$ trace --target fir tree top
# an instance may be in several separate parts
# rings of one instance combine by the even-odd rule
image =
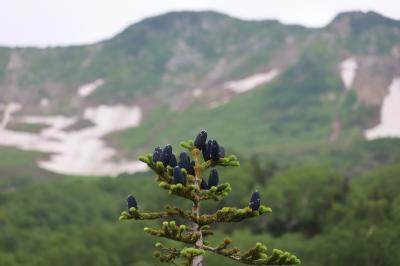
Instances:
[[[207,141],[207,132],[203,130],[192,140],[181,142],[181,146],[190,153],[183,152],[177,157],[173,152],[173,147],[168,144],[162,149],[157,146],[152,154],[143,155],[138,158],[148,165],[157,175],[156,181],[160,188],[167,190],[171,194],[192,201],[192,210],[184,210],[174,206],[166,206],[164,211],[156,212],[139,211],[138,206],[140,202],[131,195],[127,196],[128,210],[121,213],[120,220],[139,220],[172,219],[163,222],[160,228],[144,228],[145,232],[155,236],[174,240],[189,245],[189,247],[183,248],[169,247],[157,242],[155,256],[162,262],[185,266],[204,266],[203,253],[210,252],[244,264],[253,265],[288,265],[299,264],[300,260],[294,255],[277,249],[267,252],[267,247],[260,243],[256,243],[254,247],[244,252],[236,247],[230,248],[231,240],[227,238],[217,245],[211,245],[206,238],[214,233],[210,226],[216,223],[225,223],[240,222],[244,220],[266,214],[272,211],[268,206],[261,204],[261,198],[258,192],[253,193],[248,204],[242,208],[224,207],[211,214],[201,214],[200,209],[201,202],[207,200],[220,201],[228,195],[231,190],[230,183],[219,183],[220,177],[216,167],[240,166],[238,159],[233,155],[226,156],[224,148],[215,140],[211,139]],[[203,174],[210,169],[208,184],[205,180]],[[177,225],[176,218],[186,221],[186,224]]]

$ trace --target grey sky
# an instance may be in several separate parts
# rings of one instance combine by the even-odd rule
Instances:
[[[182,10],[216,10],[237,17],[245,19],[277,19],[284,23],[299,24],[314,27],[320,27],[329,22],[337,13],[350,10],[375,11],[387,16],[400,20],[400,0],[260,0],[165,0],[18,0],[0,0],[0,45],[13,46],[23,46],[32,45],[36,46],[61,45],[92,43],[102,39],[110,38],[129,25],[147,17],[171,11]]]

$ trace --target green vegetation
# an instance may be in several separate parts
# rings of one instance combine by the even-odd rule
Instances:
[[[74,95],[77,87],[102,77],[106,83],[88,97],[90,101],[103,103],[130,102],[144,95],[151,95],[160,90],[168,90],[177,93],[187,88],[188,84],[200,84],[208,79],[215,70],[219,72],[212,83],[222,82],[239,76],[252,74],[264,68],[266,63],[274,58],[284,48],[282,45],[289,34],[293,41],[297,40],[302,43],[313,30],[297,26],[286,26],[274,21],[244,21],[213,12],[181,12],[167,14],[145,20],[133,25],[111,39],[91,45],[67,47],[58,47],[41,49],[33,48],[20,48],[16,49],[0,48],[0,77],[17,77],[20,91],[30,89],[35,96]],[[14,73],[6,70],[10,52],[14,52],[19,68]],[[66,105],[60,96],[59,102]],[[66,110],[75,108],[68,105]],[[238,53],[244,56],[238,59]]]
[[[46,158],[43,154],[36,152],[17,150],[13,148],[0,147],[0,190],[14,190],[18,187],[28,187],[34,184],[46,183],[50,180],[59,179],[61,176],[48,172],[37,167],[37,162]]]
[[[5,74],[7,66],[9,61],[10,53],[10,49],[8,48],[0,47],[0,83],[1,85],[4,81]]]
[[[10,122],[12,123],[8,123],[7,128],[11,130],[27,132],[38,133],[43,129],[48,127],[48,125],[36,123],[16,123]]]
[[[294,161],[275,156],[277,163],[273,163],[266,157],[259,156],[258,163],[239,156],[242,163],[241,168],[221,170],[221,176],[235,188],[220,206],[247,206],[250,193],[256,189],[262,193],[265,203],[273,207],[273,212],[254,221],[245,221],[245,228],[240,224],[231,224],[217,227],[216,235],[211,237],[209,241],[215,241],[227,234],[232,235],[232,240],[244,248],[250,248],[254,242],[268,242],[270,246],[282,247],[302,258],[302,264],[307,266],[368,265],[397,265],[400,260],[397,251],[400,247],[399,209],[400,143],[394,139],[361,143],[347,150],[326,152],[332,157],[321,158],[317,152],[313,159],[299,158]],[[150,173],[116,178],[90,179],[90,181],[62,179],[39,186],[16,186],[16,191],[2,190],[0,197],[0,264],[6,266],[86,265],[141,266],[154,265],[154,259],[149,251],[154,245],[153,237],[143,234],[143,226],[157,226],[151,222],[119,223],[116,218],[122,210],[126,209],[125,200],[120,197],[134,192],[142,210],[157,211],[167,202],[183,208],[190,208],[191,204],[164,193],[150,193],[154,188],[154,178]],[[208,265],[237,265],[225,259],[205,254]],[[325,160],[338,164],[346,162],[352,167],[330,167]],[[212,212],[219,208],[211,204],[204,204],[205,211]],[[354,169],[363,169],[362,173],[354,174]]]
[[[332,52],[325,47],[325,43],[320,43],[308,48],[298,62],[282,74],[274,83],[264,86],[235,98],[230,102],[213,109],[205,109],[197,105],[180,112],[172,112],[165,106],[160,106],[153,111],[140,127],[129,129],[110,136],[119,148],[129,150],[148,149],[155,146],[158,141],[175,144],[187,134],[189,128],[193,135],[199,130],[198,125],[204,125],[220,139],[226,139],[226,143],[232,143],[232,148],[246,152],[267,150],[284,149],[288,147],[322,145],[327,144],[331,130],[331,124],[340,104],[338,100],[330,101],[321,100],[329,93],[335,93],[339,96],[343,90],[341,82],[330,67],[333,61]],[[347,103],[346,111],[352,107]],[[349,125],[348,130],[353,129]]]

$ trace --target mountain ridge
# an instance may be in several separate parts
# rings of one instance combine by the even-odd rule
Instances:
[[[344,11],[339,13],[329,22],[326,25],[317,27],[311,27],[303,25],[300,23],[284,23],[277,19],[244,19],[233,16],[222,12],[211,10],[192,11],[188,10],[184,10],[182,11],[172,11],[144,18],[125,27],[117,33],[109,37],[105,37],[101,40],[86,44],[60,45],[42,47],[38,47],[33,45],[23,46],[18,46],[0,45],[0,48],[21,49],[30,48],[42,50],[55,48],[76,47],[81,47],[94,45],[103,43],[108,41],[118,36],[126,31],[131,28],[139,25],[144,23],[148,23],[157,20],[169,17],[180,17],[183,15],[191,16],[189,15],[200,15],[198,16],[207,15],[212,15],[216,17],[223,17],[227,19],[231,19],[243,22],[256,23],[277,23],[286,26],[290,26],[316,30],[323,29],[327,27],[331,24],[335,22],[344,18],[348,18],[353,16],[362,17],[368,17],[372,16],[382,18],[382,21],[386,21],[391,22],[394,24],[400,24],[400,19],[391,18],[374,11]]]
[[[393,79],[400,75],[400,27],[381,19],[376,13],[352,13],[339,15],[339,26],[315,29],[298,26],[288,26],[276,21],[244,21],[214,12],[175,12],[137,22],[110,39],[93,45],[40,49],[28,48],[0,49],[0,85],[2,110],[16,106],[21,107],[11,115],[11,124],[4,128],[8,134],[23,134],[12,129],[29,128],[20,121],[44,121],[62,143],[67,140],[84,141],[73,145],[79,150],[88,139],[103,149],[113,148],[111,154],[118,156],[134,155],[154,145],[168,137],[173,140],[186,136],[188,128],[193,131],[209,128],[235,148],[245,148],[250,151],[274,148],[291,143],[294,148],[306,145],[329,145],[363,139],[365,131],[380,123],[380,110]],[[340,21],[361,16],[367,22],[371,21],[372,28],[354,33],[349,23]],[[100,118],[107,116],[110,122],[132,116],[137,120],[123,122],[132,127],[108,128]],[[47,128],[32,136],[47,145]],[[255,139],[246,143],[238,143],[250,133]],[[220,121],[227,121],[229,126],[220,129]],[[66,125],[65,130],[56,122]],[[56,115],[60,120],[50,119]],[[32,115],[41,117],[32,120]]]

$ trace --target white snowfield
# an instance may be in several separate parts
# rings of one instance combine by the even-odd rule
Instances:
[[[96,89],[104,84],[104,80],[100,78],[101,79],[96,79],[96,80],[90,83],[83,85],[82,86],[78,88],[77,94],[81,97],[84,98],[88,96],[96,90]]]
[[[350,90],[353,84],[356,73],[356,71],[358,67],[357,61],[353,58],[348,58],[343,61],[342,61],[340,65],[341,73],[341,78],[343,83],[344,83],[346,90]]]
[[[379,138],[390,137],[400,137],[400,77],[396,77],[398,78],[394,78],[389,88],[389,93],[384,99],[381,111],[381,120],[380,124],[373,128],[366,131],[365,134],[366,139],[371,140]]]
[[[251,90],[262,84],[267,83],[271,81],[279,74],[279,70],[275,69],[273,69],[265,73],[254,74],[254,75],[247,77],[243,79],[230,81],[223,84],[224,87],[237,93],[243,93],[247,91]]]
[[[122,173],[133,173],[146,170],[146,165],[137,161],[120,160],[116,162],[115,158],[117,151],[107,146],[101,138],[110,133],[127,128],[138,126],[142,116],[140,108],[135,106],[130,107],[121,105],[111,106],[102,105],[94,108],[87,108],[84,113],[84,118],[94,122],[94,126],[72,131],[68,131],[65,129],[78,121],[78,117],[52,116],[27,116],[16,119],[17,122],[24,123],[36,123],[49,125],[38,134],[9,130],[5,128],[0,128],[0,145],[5,146],[14,147],[25,150],[32,150],[51,154],[49,161],[42,161],[38,163],[41,168],[57,173],[64,174],[93,176],[94,175],[100,175],[115,176]],[[2,123],[4,123],[4,117]]]

